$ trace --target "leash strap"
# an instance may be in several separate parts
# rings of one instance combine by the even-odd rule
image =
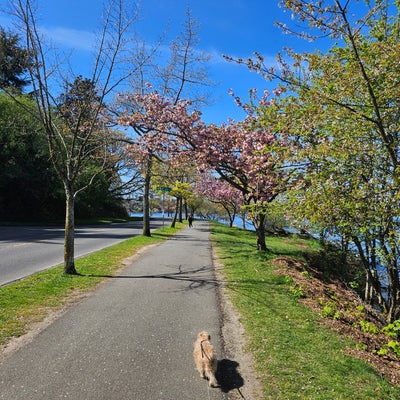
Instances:
[[[210,359],[205,352],[203,346],[203,342],[208,340],[202,340],[200,343],[202,358],[206,358],[210,361],[211,361]]]

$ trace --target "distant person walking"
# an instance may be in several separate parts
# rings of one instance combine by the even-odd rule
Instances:
[[[193,227],[193,216],[191,213],[188,218],[189,227]]]

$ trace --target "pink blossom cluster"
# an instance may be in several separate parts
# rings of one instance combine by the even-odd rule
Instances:
[[[132,127],[136,134],[135,142],[128,146],[128,152],[138,161],[145,158],[149,154],[155,155],[166,154],[176,154],[182,152],[188,147],[189,143],[186,139],[190,137],[190,132],[198,127],[204,125],[201,121],[201,113],[197,111],[190,111],[190,101],[184,100],[174,102],[155,91],[147,94],[136,93],[131,95],[120,96],[120,101],[126,109],[119,118],[118,121],[120,125]]]
[[[195,146],[197,162],[204,170],[211,169],[217,172],[227,182],[242,193],[249,200],[254,202],[263,201],[269,201],[278,184],[276,167],[277,163],[277,156],[273,148],[277,145],[277,137],[268,130],[256,125],[253,119],[249,118],[242,122],[225,124],[220,126],[211,126],[201,131],[192,139]]]
[[[127,150],[136,158],[145,157],[149,154],[164,154],[175,159],[175,163],[186,163],[189,158],[198,165],[200,171],[214,171],[233,188],[242,193],[247,203],[269,202],[275,196],[279,181],[279,156],[276,150],[279,143],[278,136],[257,122],[257,117],[251,112],[243,122],[230,121],[220,126],[212,125],[206,125],[201,119],[201,113],[190,109],[191,105],[189,101],[182,101],[174,102],[156,92],[146,94],[136,94],[123,97],[125,104],[130,104],[130,112],[126,111],[119,119],[119,124],[132,127],[137,134],[137,141]],[[237,192],[230,194],[237,197]],[[264,98],[270,94],[265,92]]]
[[[242,193],[227,182],[214,176],[212,173],[202,173],[199,178],[196,182],[194,188],[194,192],[199,194],[205,197],[209,200],[213,202],[218,203],[225,205],[231,205],[237,211],[243,203],[243,198]]]

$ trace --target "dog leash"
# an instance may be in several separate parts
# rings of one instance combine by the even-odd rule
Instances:
[[[202,358],[206,358],[210,361],[211,361],[210,359],[205,352],[203,348],[203,342],[208,340],[205,339],[200,342],[201,352]]]

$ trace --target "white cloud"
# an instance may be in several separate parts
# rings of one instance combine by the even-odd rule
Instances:
[[[41,27],[41,32],[55,43],[68,48],[72,49],[89,51],[93,50],[95,42],[95,34],[88,31],[72,29],[63,27],[45,28]]]
[[[73,29],[60,26],[47,28],[43,26],[39,26],[40,32],[47,38],[56,44],[71,49],[90,51],[93,49],[95,43],[96,35],[92,32],[84,30]],[[16,31],[16,27],[11,17],[0,13],[0,26],[6,29],[11,29],[11,31]]]

